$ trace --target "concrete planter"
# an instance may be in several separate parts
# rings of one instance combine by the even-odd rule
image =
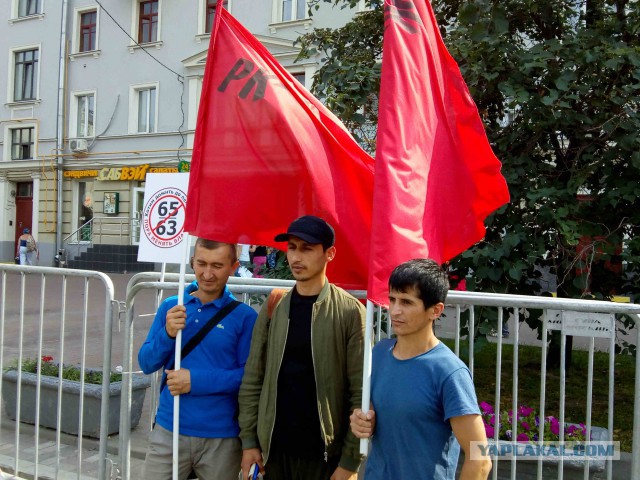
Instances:
[[[80,381],[62,380],[62,406],[61,431],[78,436],[79,426]],[[84,384],[84,395],[82,435],[95,438],[100,438],[102,385]],[[40,385],[40,426],[57,429],[58,377],[41,376]],[[20,422],[35,424],[36,416],[36,396],[37,374],[23,372],[21,379],[21,393]],[[16,420],[16,405],[18,372],[13,369],[2,374],[2,397],[6,413],[12,420]],[[132,380],[131,427],[136,427],[140,419],[146,391],[150,384],[149,377],[142,375],[134,375]],[[118,433],[119,427],[121,382],[113,382],[109,388],[109,408],[108,435]]]

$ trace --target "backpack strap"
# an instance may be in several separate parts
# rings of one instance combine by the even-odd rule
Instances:
[[[268,318],[271,319],[273,312],[275,308],[279,303],[282,298],[288,291],[287,289],[277,288],[273,288],[270,294],[267,301],[267,306]]]

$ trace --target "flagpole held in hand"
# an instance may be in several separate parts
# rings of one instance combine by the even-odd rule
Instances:
[[[174,395],[174,402],[173,431],[173,447],[172,470],[172,476],[173,480],[178,480],[179,476],[179,419],[180,395]],[[184,297],[186,266],[189,258],[190,248],[190,237],[188,233],[184,233],[184,253],[183,260],[180,265],[178,295],[178,305],[184,305]],[[181,356],[182,330],[178,330],[176,337],[174,368],[177,372],[181,367]]]
[[[366,312],[365,337],[364,352],[363,378],[362,395],[362,402],[361,409],[364,414],[368,413],[370,406],[370,399],[371,377],[372,363],[371,359],[372,351],[373,325],[374,303],[367,299]],[[369,440],[361,437],[360,442],[360,453],[363,455],[368,455]]]

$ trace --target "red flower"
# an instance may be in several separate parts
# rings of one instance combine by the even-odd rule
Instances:
[[[53,357],[51,356],[42,356],[42,361],[46,363],[53,361]]]

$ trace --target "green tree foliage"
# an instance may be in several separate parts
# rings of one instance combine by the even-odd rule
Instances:
[[[489,139],[500,161],[509,186],[512,201],[488,219],[486,239],[451,262],[458,273],[469,277],[472,288],[481,291],[538,294],[550,289],[540,277],[543,270],[557,279],[558,296],[608,299],[611,295],[639,291],[640,245],[640,135],[640,6],[638,0],[432,0],[444,41],[460,68],[485,123]],[[375,125],[383,26],[382,6],[372,0],[373,11],[357,14],[351,23],[335,31],[319,30],[300,38],[303,55],[321,51],[325,58],[315,78],[314,89],[372,151],[376,136],[362,126]],[[315,0],[312,10],[322,2],[345,8],[355,7],[355,0]],[[537,318],[529,317],[532,326],[538,326]]]
[[[323,100],[331,111],[341,119],[364,148],[372,154],[375,150],[375,138],[377,122],[377,97],[380,86],[380,60],[382,52],[382,33],[383,13],[380,6],[371,10],[360,13],[350,22],[341,29],[316,29],[298,40],[302,49],[301,58],[308,58],[320,53],[322,65],[314,77],[313,90],[314,94]],[[311,12],[320,7],[321,0],[311,0],[310,4]],[[357,1],[339,2],[343,8],[354,8]]]

